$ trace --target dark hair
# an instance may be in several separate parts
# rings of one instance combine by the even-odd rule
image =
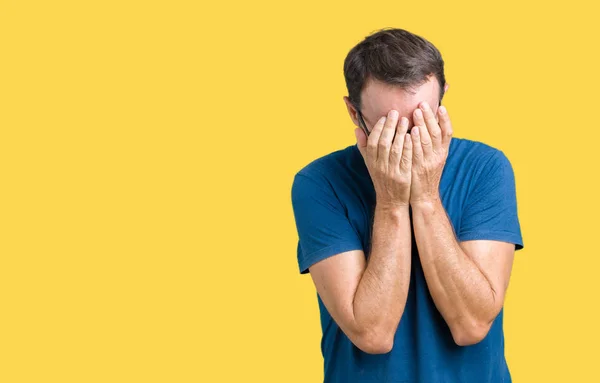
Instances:
[[[444,73],[444,62],[438,49],[426,39],[402,29],[394,28],[384,28],[370,35],[350,50],[344,62],[344,74],[350,100],[360,111],[361,103],[361,92],[366,81],[371,78],[409,90],[419,86],[426,82],[428,76],[433,75],[437,78],[440,88],[440,103],[444,93],[445,78]]]

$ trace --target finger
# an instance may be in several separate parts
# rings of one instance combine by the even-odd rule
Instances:
[[[429,105],[426,101],[422,102],[420,107],[423,114],[424,118],[427,128],[429,134],[432,142],[433,150],[437,152],[441,149],[442,145],[442,133],[435,114]]]
[[[415,126],[419,127],[418,132],[419,136],[419,140],[422,147],[423,156],[428,157],[432,156],[433,152],[432,146],[432,142],[425,123],[423,114],[420,108],[416,108],[413,114],[413,119]]]
[[[372,161],[376,161],[377,159],[378,142],[380,137],[383,126],[386,120],[386,116],[382,116],[378,121],[373,128],[367,139],[367,154],[368,158],[372,159]]]
[[[363,130],[359,128],[356,128],[354,132],[355,132],[355,136],[357,141],[357,146],[363,158],[366,158],[367,144],[367,137]]]
[[[399,170],[399,167],[403,151],[403,146],[405,138],[406,131],[408,130],[408,120],[406,117],[402,117],[399,124],[397,124],[396,133],[390,151],[389,166],[393,169]]]
[[[412,140],[413,166],[421,166],[423,162],[423,155],[424,157],[420,136],[420,126],[416,126],[411,129],[410,137],[411,135]]]
[[[453,129],[450,120],[449,116],[445,107],[441,105],[438,109],[438,114],[440,122],[440,126],[442,133],[442,144],[447,147],[448,147],[452,137],[453,133]]]
[[[401,159],[399,167],[400,168],[400,172],[406,174],[410,174],[411,172],[413,156],[413,143],[412,139],[411,134],[405,134],[404,141],[404,145]]]
[[[392,142],[396,128],[398,117],[398,112],[394,110],[390,110],[379,140],[378,147],[379,145],[377,160],[383,164],[388,164],[389,161],[390,149],[392,145]]]

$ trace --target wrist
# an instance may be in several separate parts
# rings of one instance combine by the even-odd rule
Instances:
[[[410,204],[413,210],[419,210],[432,211],[438,208],[443,205],[440,198],[438,197],[431,197],[433,198],[429,198],[412,201],[411,202]]]
[[[408,213],[410,205],[409,203],[390,203],[376,202],[375,210],[387,215],[394,215],[394,216],[403,214]]]

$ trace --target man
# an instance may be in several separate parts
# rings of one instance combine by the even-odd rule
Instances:
[[[447,88],[440,52],[427,40],[401,29],[383,29],[369,36],[350,51],[344,63],[344,73],[349,94],[344,100],[354,125],[357,143],[314,160],[295,175],[291,193],[299,240],[297,254],[301,274],[310,273],[316,287],[323,334],[321,349],[324,359],[324,374],[326,383],[379,382],[511,382],[504,354],[503,305],[515,251],[524,248],[517,211],[514,174],[511,164],[502,151],[480,142],[452,137],[453,131],[448,112],[440,103]]]

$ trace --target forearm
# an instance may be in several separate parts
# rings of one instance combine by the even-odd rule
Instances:
[[[356,325],[367,333],[368,338],[390,340],[395,332],[403,312],[409,287],[411,260],[411,227],[408,206],[394,209],[388,209],[377,205],[375,209],[371,250],[364,273],[361,277],[354,299],[353,306]]]
[[[412,205],[414,231],[420,259],[429,290],[436,306],[447,323],[457,344],[473,344],[488,332],[489,326],[497,314],[496,310],[495,293],[492,286],[470,257],[462,250],[456,239],[452,225],[440,200],[433,203]]]

